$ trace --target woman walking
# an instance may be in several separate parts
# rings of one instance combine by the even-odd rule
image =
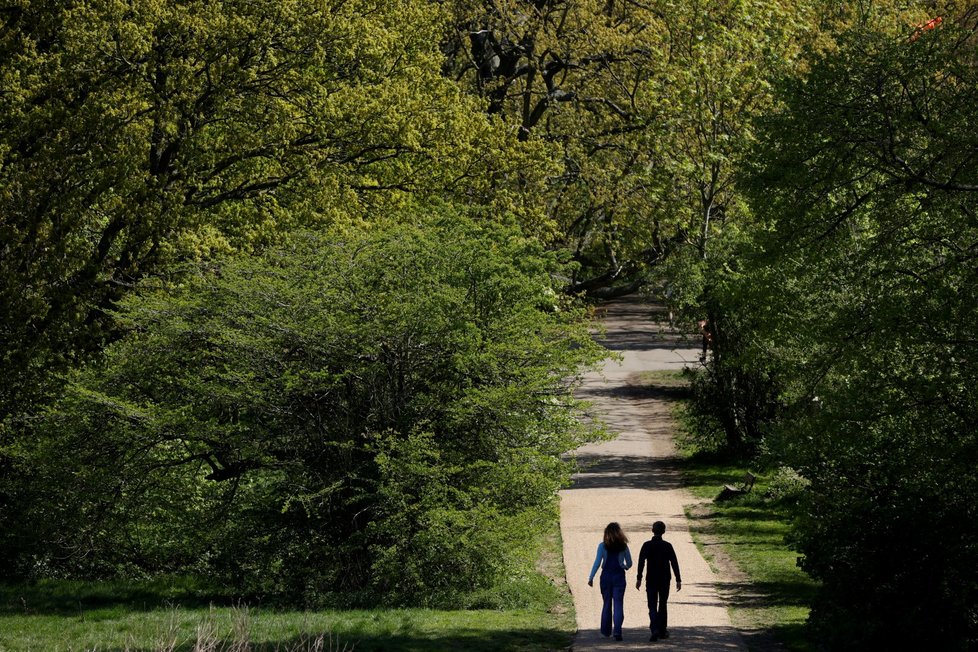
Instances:
[[[596,557],[589,576],[588,585],[593,587],[593,578],[600,566],[602,570],[599,583],[603,601],[600,630],[602,635],[606,637],[614,634],[615,640],[622,641],[623,601],[626,584],[625,571],[632,566],[632,559],[627,545],[628,539],[616,521],[606,525],[602,542],[598,544]]]

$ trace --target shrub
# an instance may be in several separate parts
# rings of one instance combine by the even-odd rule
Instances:
[[[791,467],[781,466],[775,472],[768,483],[766,498],[776,502],[796,502],[810,486],[811,482]]]
[[[526,516],[550,504],[569,471],[559,457],[589,435],[576,418],[569,379],[602,355],[588,335],[583,311],[551,292],[560,262],[510,227],[475,222],[444,207],[407,224],[307,234],[259,258],[238,257],[196,272],[179,286],[147,287],[119,310],[130,333],[107,349],[103,364],[78,372],[67,395],[37,428],[38,441],[26,459],[43,479],[29,513],[37,530],[37,547],[69,560],[61,564],[82,573],[134,565],[143,572],[196,569],[253,593],[313,602],[441,604],[461,591],[484,588],[522,562],[510,554],[512,542],[533,539]]]

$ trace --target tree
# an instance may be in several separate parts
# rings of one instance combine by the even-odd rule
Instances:
[[[107,348],[104,361],[75,373],[67,395],[32,431],[37,441],[20,458],[21,468],[34,479],[21,499],[25,562],[55,564],[74,572],[193,570],[213,574],[250,592],[320,601],[327,598],[437,604],[508,577],[523,563],[528,522],[552,506],[556,490],[567,478],[568,466],[559,457],[589,434],[576,418],[570,383],[581,367],[602,355],[587,333],[584,313],[552,290],[552,277],[561,264],[511,227],[481,225],[451,209],[442,208],[410,216],[415,225],[336,229],[321,235],[297,235],[288,246],[256,258],[238,256],[204,267],[175,287],[147,285],[124,302],[120,315],[128,334]]]
[[[290,228],[364,216],[366,210],[400,206],[406,193],[439,194],[472,177],[491,176],[493,130],[451,83],[439,77],[441,14],[424,2],[248,1],[244,0],[118,3],[105,0],[16,2],[0,12],[0,335],[0,363],[6,381],[0,390],[0,419],[29,407],[53,372],[76,364],[113,335],[108,309],[142,277],[172,263],[228,251],[261,249]]]
[[[767,448],[801,470],[812,482],[795,534],[805,568],[822,586],[811,616],[821,641],[835,650],[924,645],[969,650],[977,641],[974,507],[978,493],[976,422],[976,265],[978,247],[976,151],[973,111],[978,70],[974,53],[978,16],[974,8],[948,4],[939,28],[929,29],[934,15],[877,7],[860,17],[853,29],[836,35],[837,47],[816,57],[805,79],[785,84],[786,111],[772,117],[765,126],[752,205],[765,228],[756,232],[752,253],[737,267],[740,307],[755,316],[741,337],[749,342],[748,354],[774,360],[783,408]]]
[[[723,222],[740,217],[740,200],[732,185],[736,157],[751,141],[750,118],[771,104],[766,77],[772,67],[791,65],[814,21],[807,3],[787,2],[598,2],[594,1],[548,2],[458,0],[454,4],[458,32],[449,43],[449,74],[465,81],[487,102],[487,112],[506,121],[517,139],[548,143],[561,165],[548,184],[530,189],[555,232],[556,242],[574,251],[581,270],[569,280],[568,290],[603,296],[631,292],[663,275],[657,269],[676,251],[692,245],[704,256],[711,232]]]
[[[650,161],[636,142],[636,134],[649,126],[649,111],[643,85],[655,72],[660,44],[657,29],[662,20],[654,11],[636,4],[584,2],[481,2],[461,0],[452,3],[457,31],[449,41],[448,74],[463,81],[476,94],[484,98],[487,113],[507,123],[513,138],[527,143],[545,143],[557,163],[556,169],[532,186],[519,179],[529,205],[549,227],[549,236],[554,245],[572,248],[580,267],[568,282],[569,291],[596,293],[617,286],[619,290],[634,289],[645,259],[657,257],[653,234],[634,218],[643,205],[641,174]]]

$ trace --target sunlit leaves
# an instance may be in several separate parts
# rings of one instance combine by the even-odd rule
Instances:
[[[601,354],[586,332],[583,312],[554,293],[552,283],[560,262],[512,228],[479,224],[445,208],[400,217],[406,222],[295,235],[288,248],[271,249],[263,257],[234,257],[185,277],[180,287],[147,288],[126,302],[119,316],[128,334],[106,350],[105,363],[76,374],[64,400],[48,415],[23,463],[45,474],[28,512],[65,512],[40,524],[35,554],[66,555],[66,569],[86,568],[84,551],[110,566],[145,560],[146,570],[176,570],[187,557],[201,560],[194,567],[254,591],[319,598],[328,593],[372,590],[390,598],[417,604],[439,601],[454,592],[492,584],[498,570],[522,562],[505,554],[516,524],[535,510],[548,507],[569,470],[559,457],[588,434],[575,416],[569,381]],[[494,539],[473,536],[467,547],[455,540],[457,558],[475,560],[443,586],[446,576],[422,572],[434,553],[417,542],[438,538],[437,523],[454,523],[464,537],[491,522]],[[393,558],[419,574],[388,578]],[[76,530],[55,525],[74,515],[90,524]],[[210,524],[206,530],[178,531],[194,519]],[[65,473],[81,456],[84,464],[78,473]]]
[[[884,6],[869,9],[834,37],[834,45],[815,57],[805,79],[784,84],[785,111],[767,120],[758,154],[762,173],[754,177],[752,209],[765,221],[731,281],[728,309],[744,316],[740,368],[772,369],[781,386],[779,420],[768,426],[768,450],[798,467],[813,483],[796,533],[805,568],[823,584],[812,618],[829,645],[839,649],[884,645],[928,644],[963,650],[975,641],[974,598],[974,507],[978,484],[974,466],[978,369],[975,365],[977,313],[976,145],[973,118],[975,78],[975,9],[948,6],[942,26],[920,34],[921,10],[893,11]]]
[[[4,247],[0,251],[0,358],[20,387],[34,390],[49,370],[69,366],[73,357],[91,352],[112,328],[104,312],[136,280],[176,262],[234,250],[258,251],[292,229],[366,217],[404,205],[411,195],[482,192],[498,170],[532,161],[533,154],[499,165],[502,137],[450,80],[442,78],[439,42],[447,17],[427,2],[242,2],[192,2],[77,0],[70,2],[34,2],[6,10],[0,38],[0,233]],[[0,413],[12,412],[26,397],[0,393]]]

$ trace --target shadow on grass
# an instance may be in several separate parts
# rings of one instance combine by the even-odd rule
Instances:
[[[571,634],[554,629],[491,631],[461,629],[446,635],[435,634],[428,636],[413,634],[398,635],[354,634],[336,634],[330,637],[324,635],[318,648],[316,636],[297,636],[275,641],[251,642],[249,649],[254,652],[303,652],[317,650],[340,652],[346,650],[360,652],[436,652],[462,650],[474,652],[512,651],[541,652],[552,650],[569,649],[571,642]],[[157,648],[149,647],[114,648],[111,652],[155,652]],[[216,651],[234,649],[231,642],[216,644],[208,648]],[[190,641],[173,649],[177,651],[189,651],[194,649],[194,643]]]
[[[705,471],[727,472],[734,473],[740,472],[741,476],[752,459],[748,454],[736,452],[722,448],[717,450],[697,450],[688,455],[686,460],[691,472],[697,473]]]
[[[59,580],[45,580],[35,583],[0,584],[0,615],[77,615],[87,612],[117,609],[122,612],[149,611],[167,607],[204,608],[211,606],[233,606],[241,602],[241,598],[229,595],[192,578],[175,578],[136,582],[94,582]]]
[[[727,603],[731,606],[741,608],[759,609],[789,607],[808,607],[815,594],[815,585],[809,581],[792,579],[780,581],[751,581],[749,590],[745,592],[743,584],[734,582],[717,582],[715,586],[726,598]]]
[[[791,512],[777,505],[753,504],[755,505],[736,504],[731,501],[726,501],[719,504],[713,503],[711,512],[699,513],[691,517],[697,520],[722,520],[727,522],[727,527],[749,527],[755,523],[777,523],[787,530],[791,520]]]
[[[764,512],[752,515],[736,514],[723,514],[722,521],[715,522],[711,527],[710,532],[717,535],[732,534],[740,535],[748,540],[764,537],[768,535],[786,535],[790,529],[789,524],[775,515]]]
[[[813,650],[815,646],[811,637],[812,633],[807,623],[781,624],[771,628],[772,635],[780,641],[783,645],[782,649],[791,652]]]
[[[734,470],[691,470],[684,461],[684,472],[688,479],[687,484],[699,486],[703,485],[716,487],[718,494],[725,484],[739,485],[746,469]]]
[[[751,652],[795,652],[808,651],[813,649],[807,626],[803,623],[793,623],[789,624],[777,625],[765,630],[757,630],[741,632]]]
[[[646,390],[650,398],[665,400],[684,400],[690,397],[691,393],[691,389],[687,386],[683,385],[670,386],[670,385],[653,385],[646,386]]]

